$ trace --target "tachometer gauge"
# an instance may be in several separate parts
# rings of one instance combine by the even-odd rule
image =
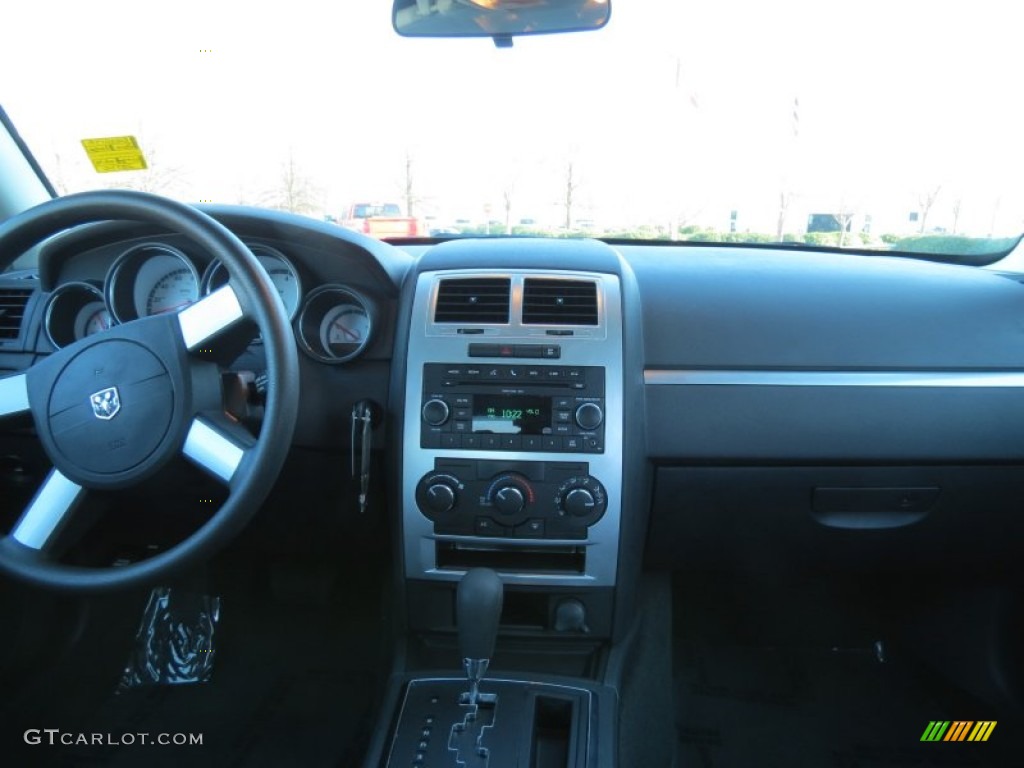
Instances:
[[[259,244],[246,244],[266,271],[281,298],[290,319],[294,319],[302,299],[302,286],[298,271],[284,255],[271,247]],[[203,279],[203,294],[207,295],[226,284],[230,277],[222,262],[216,260],[208,269]]]
[[[373,329],[374,306],[370,301],[351,289],[339,286],[324,286],[309,294],[298,318],[297,325],[301,348],[310,356],[322,362],[339,363],[349,361],[363,352],[370,341]]]
[[[121,255],[111,268],[107,278],[106,291],[107,303],[116,321],[123,323],[142,317],[180,310],[199,299],[199,275],[194,265],[182,251],[162,243],[146,243],[132,248]]]
[[[85,337],[105,330],[111,326],[111,320],[104,303],[103,295],[97,286],[84,282],[73,282],[62,285],[52,293],[46,305],[44,325],[47,336],[55,348],[61,348]]]

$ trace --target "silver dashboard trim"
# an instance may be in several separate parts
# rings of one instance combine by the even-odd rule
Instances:
[[[923,388],[1013,388],[1024,387],[1024,372],[986,371],[943,372],[935,371],[877,372],[855,371],[776,371],[647,369],[643,372],[646,385],[699,386],[776,386],[799,387],[900,387]]]
[[[418,276],[414,297],[407,360],[403,425],[402,494],[402,528],[405,578],[457,582],[466,570],[436,566],[436,542],[451,541],[510,549],[544,546],[538,539],[452,537],[435,535],[432,523],[417,509],[415,487],[423,475],[433,470],[436,458],[521,462],[551,462],[584,461],[608,491],[608,506],[602,518],[589,529],[587,540],[571,541],[572,546],[587,547],[584,573],[521,572],[498,569],[506,584],[573,586],[580,587],[615,586],[617,576],[622,495],[623,453],[621,438],[624,419],[623,336],[620,280],[617,276],[581,271],[464,269],[426,272]],[[469,363],[467,344],[471,341],[490,341],[500,334],[501,341],[535,343],[544,326],[521,326],[522,280],[530,276],[596,280],[598,285],[599,325],[583,328],[586,333],[556,338],[563,351],[559,360],[537,360],[537,364],[605,367],[605,450],[604,454],[436,449],[420,448],[423,366],[427,363]],[[434,324],[431,316],[439,280],[454,277],[492,277],[505,276],[512,278],[512,307],[509,325],[483,326],[495,334],[459,335],[455,324]],[[560,540],[548,546],[565,546],[571,542]],[[482,363],[488,359],[472,358]]]

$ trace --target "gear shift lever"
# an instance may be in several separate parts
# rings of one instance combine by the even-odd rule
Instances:
[[[495,571],[487,568],[475,568],[468,571],[460,581],[457,590],[457,609],[456,613],[460,654],[470,685],[469,693],[464,698],[466,703],[474,707],[480,699],[479,684],[486,672],[493,654],[503,601],[503,584]]]

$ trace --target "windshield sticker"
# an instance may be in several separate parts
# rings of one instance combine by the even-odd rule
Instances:
[[[146,170],[148,167],[140,146],[134,136],[120,136],[104,138],[82,139],[82,144],[94,168],[97,173],[107,173],[121,171]]]

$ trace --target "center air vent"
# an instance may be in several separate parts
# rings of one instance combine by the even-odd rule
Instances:
[[[509,278],[459,278],[442,280],[439,287],[434,319],[438,323],[509,323],[510,288],[511,282]]]
[[[592,281],[581,281],[527,278],[524,282],[523,317],[523,324],[558,325],[598,325],[598,316],[596,283]]]
[[[32,293],[31,289],[20,289],[0,288],[0,340],[16,339],[19,335],[26,305]]]

